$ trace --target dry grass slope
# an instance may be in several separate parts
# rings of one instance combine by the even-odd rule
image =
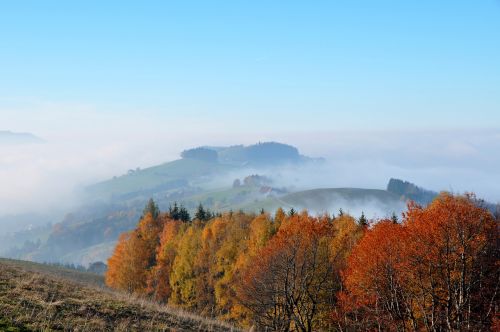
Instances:
[[[103,283],[98,276],[26,262],[0,259],[0,331],[159,331],[236,331],[236,329],[224,323],[207,319],[153,303],[108,290],[99,286]]]

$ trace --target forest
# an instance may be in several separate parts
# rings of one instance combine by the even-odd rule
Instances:
[[[363,216],[357,219],[341,210],[337,215],[312,215],[306,211],[285,211],[280,208],[272,214],[262,210],[260,214],[238,212],[212,213],[200,205],[193,219],[182,206],[175,205],[166,212],[160,212],[154,201],[150,200],[134,230],[122,234],[109,262],[105,283],[110,287],[203,315],[227,321],[241,327],[265,331],[471,331],[500,329],[498,293],[500,284],[498,224],[500,215],[491,213],[473,194],[457,195],[442,192],[427,207],[410,202],[400,218],[395,215],[388,219],[368,220]]]

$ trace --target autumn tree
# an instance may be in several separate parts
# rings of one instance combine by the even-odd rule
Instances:
[[[281,331],[312,331],[321,328],[320,313],[331,309],[332,299],[336,286],[333,282],[333,267],[331,263],[329,247],[332,233],[331,225],[327,222],[309,216],[302,212],[291,217],[282,224],[278,232],[259,253],[243,275],[241,284],[238,289],[238,298],[253,314],[254,321],[260,328]]]
[[[237,247],[234,247],[232,251],[236,254],[235,261],[231,264],[226,266],[224,276],[218,284],[217,293],[217,297],[218,307],[222,314],[222,318],[233,322],[237,322],[241,325],[246,326],[250,326],[252,313],[237,299],[237,295],[235,291],[240,285],[242,274],[246,269],[253,265],[256,257],[276,232],[279,227],[273,219],[267,213],[260,214],[251,219],[252,216],[246,216],[238,222],[239,231],[235,232],[232,241],[236,240]],[[219,259],[224,259],[224,255],[230,247],[227,242],[221,249],[218,254]]]
[[[125,278],[127,278],[127,269],[123,266],[128,250],[127,246],[129,241],[130,233],[122,233],[119,238],[112,255],[108,260],[108,269],[105,275],[105,281],[108,286],[116,289],[120,289],[124,290],[128,289],[132,289],[134,287],[129,286],[129,281]]]
[[[167,220],[164,225],[160,238],[160,242],[156,252],[156,264],[153,269],[148,281],[149,292],[155,300],[166,303],[171,296],[170,276],[172,272],[172,268],[177,252],[179,239],[182,234],[182,225],[180,221],[174,220]]]
[[[275,213],[274,220],[275,228],[278,229],[283,221],[287,218],[287,216],[284,210],[281,207],[277,209]]]
[[[228,224],[226,235],[223,239],[216,253],[216,269],[218,277],[215,281],[215,296],[217,307],[217,311],[222,318],[231,319],[233,310],[236,304],[235,281],[235,273],[237,270],[237,260],[240,255],[248,246],[249,235],[251,222],[255,217],[255,215],[240,212],[233,215]]]
[[[197,302],[201,312],[206,315],[214,315],[218,314],[216,303],[215,287],[216,281],[223,276],[223,272],[218,265],[217,251],[219,250],[223,242],[228,235],[229,229],[229,224],[232,220],[233,215],[226,214],[221,217],[214,219],[205,225],[201,233],[201,247],[194,260],[194,266],[197,277],[195,286],[196,290]]]
[[[199,310],[199,306],[197,302],[197,293],[196,289],[197,277],[195,266],[195,259],[201,247],[201,235],[202,229],[197,225],[189,225],[178,242],[177,253],[173,263],[169,281],[171,289],[171,295],[169,301],[170,304],[187,309],[195,311]]]
[[[498,300],[499,279],[498,220],[473,195],[457,196],[442,194],[426,208],[410,203],[400,222],[393,217],[368,224],[364,215],[357,220],[343,212],[333,218],[327,215],[312,217],[306,211],[286,213],[279,208],[273,217],[266,212],[255,215],[241,211],[213,214],[200,205],[191,223],[186,209],[174,203],[167,213],[161,214],[153,200],[149,200],[135,230],[122,234],[108,263],[106,285],[132,293],[151,297],[158,301],[229,321],[248,327],[255,324],[258,329],[283,331],[356,330],[401,331],[406,330],[453,331],[494,329],[499,325]]]
[[[148,276],[150,265],[150,254],[147,250],[145,244],[135,231],[122,234],[120,238],[113,254],[108,261],[108,270],[106,274],[106,284],[113,288],[123,290],[130,293],[142,294],[146,293]]]
[[[119,241],[112,256],[108,261],[108,271],[106,277],[106,283],[112,287],[124,290],[131,293],[146,294],[148,291],[148,284],[149,276],[153,268],[156,264],[156,249],[159,244],[159,237],[163,227],[164,218],[158,214],[156,205],[151,199],[144,210],[146,214],[141,218],[136,229],[120,237]]]
[[[412,204],[405,216],[405,224],[408,229],[409,237],[405,255],[407,259],[401,269],[402,277],[407,287],[407,292],[414,300],[414,310],[418,326],[424,327],[428,330],[482,330],[487,329],[498,310],[498,291],[500,279],[498,236],[498,224],[490,212],[478,205],[474,195],[456,196],[444,193],[439,196],[425,209]]]
[[[341,294],[343,308],[347,312],[348,324],[362,329],[403,330],[484,330],[490,326],[498,309],[499,265],[498,258],[498,225],[489,211],[478,206],[474,196],[454,196],[444,193],[439,196],[426,208],[411,203],[402,224],[395,224],[389,220],[380,222],[367,232],[349,258],[344,280],[346,291]]]
[[[402,262],[403,227],[388,220],[383,220],[374,225],[371,229],[365,231],[365,234],[348,258],[348,264],[344,274],[344,282],[345,290],[339,294],[342,306],[339,311],[335,311],[337,322],[340,326],[353,328],[357,330],[381,330],[404,329],[408,318],[407,313],[409,305],[405,300],[401,280],[397,270]]]

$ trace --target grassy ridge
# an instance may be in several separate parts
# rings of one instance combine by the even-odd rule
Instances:
[[[231,170],[230,166],[217,163],[193,159],[181,159],[137,171],[131,174],[127,174],[105,181],[99,183],[89,187],[90,193],[99,195],[122,194],[141,190],[152,189],[174,180],[185,179],[192,181],[199,177]]]
[[[234,331],[235,329],[228,325],[126,295],[113,292],[99,286],[103,282],[102,277],[88,273],[83,273],[29,262],[0,259],[0,331],[49,331],[53,330],[68,331]]]

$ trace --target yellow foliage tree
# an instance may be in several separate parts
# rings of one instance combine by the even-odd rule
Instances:
[[[202,230],[200,226],[196,225],[188,226],[180,239],[178,245],[177,254],[173,263],[169,281],[170,282],[171,292],[169,303],[176,306],[195,311],[200,310],[197,300],[197,292],[196,288],[197,278],[195,267],[195,259],[201,248],[201,234]]]

